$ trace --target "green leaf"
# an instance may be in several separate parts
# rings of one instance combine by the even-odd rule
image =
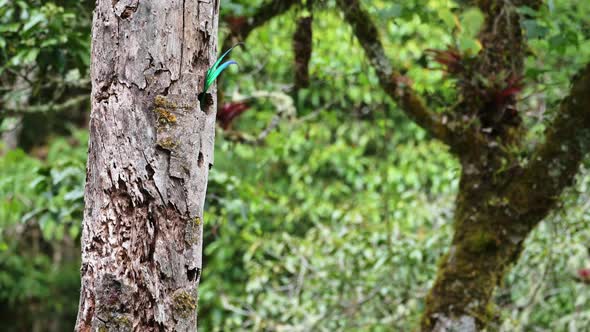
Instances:
[[[480,51],[482,47],[481,43],[477,39],[469,37],[470,36],[460,36],[458,39],[458,47],[461,52],[467,54],[472,54],[470,55],[476,54]]]
[[[40,47],[43,48],[50,46],[54,46],[58,44],[59,44],[59,40],[56,38],[49,38],[41,43]]]
[[[40,49],[38,48],[33,48],[29,50],[23,58],[23,63],[26,64],[31,64],[35,62],[40,51]]]
[[[530,16],[531,17],[536,17],[538,14],[538,12],[532,8],[528,6],[522,6],[518,8],[518,13],[522,15]]]
[[[446,9],[443,9],[439,10],[438,14],[439,16],[449,29],[451,29],[455,27],[458,21],[456,16],[450,10],[445,8]]]
[[[14,22],[15,23],[1,24],[0,25],[0,32],[16,32],[18,31],[20,27],[20,23]]]
[[[78,187],[80,188],[75,188],[75,189],[69,192],[64,195],[64,200],[67,201],[72,201],[80,199],[84,197],[84,188]]]
[[[536,20],[532,19],[522,20],[522,25],[525,30],[527,33],[527,37],[528,39],[532,39],[543,38],[547,34],[549,30],[545,27],[540,25],[539,24]]]
[[[539,79],[539,75],[540,76],[548,72],[548,70],[539,68],[528,68],[526,71],[525,76],[530,79],[535,80]]]
[[[30,30],[38,24],[42,22],[46,22],[46,18],[44,14],[39,12],[36,12],[25,24],[23,27],[23,32],[26,32]]]
[[[461,16],[461,26],[463,29],[464,34],[470,37],[474,38],[478,34],[482,27],[485,20],[483,13],[479,9],[475,8],[471,8],[463,12]]]

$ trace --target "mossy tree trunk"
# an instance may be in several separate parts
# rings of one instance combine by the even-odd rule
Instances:
[[[202,218],[208,172],[213,162],[215,107],[214,90],[208,95],[206,105],[200,105],[197,96],[207,70],[215,60],[216,54],[219,1],[181,0],[97,0],[93,19],[91,76],[92,83],[90,135],[82,242],[82,285],[76,331],[196,331],[197,289],[201,272]]]
[[[433,137],[446,143],[454,155],[460,160],[462,171],[454,218],[454,236],[449,250],[443,258],[434,284],[426,300],[426,309],[422,318],[421,331],[479,331],[487,325],[493,312],[491,300],[495,287],[501,282],[511,265],[516,262],[523,248],[523,242],[536,225],[554,209],[563,190],[572,184],[583,157],[590,152],[590,64],[580,70],[573,79],[569,96],[565,98],[545,134],[545,141],[529,152],[523,145],[526,132],[516,96],[522,78],[526,44],[520,22],[521,16],[516,10],[519,5],[537,9],[543,4],[540,0],[479,0],[473,1],[485,15],[485,21],[479,35],[483,48],[476,57],[467,57],[452,49],[432,52],[444,60],[447,72],[455,78],[460,100],[445,114],[433,112],[411,86],[411,81],[394,68],[384,51],[377,27],[358,0],[337,0],[338,4],[376,72],[382,87],[407,115]]]
[[[500,283],[509,267],[518,259],[524,240],[528,234],[542,218],[532,220],[522,219],[521,214],[512,210],[506,194],[489,188],[485,184],[490,182],[490,178],[466,174],[464,167],[460,183],[460,190],[457,198],[454,222],[454,236],[450,247],[440,264],[436,281],[427,298],[427,306],[423,318],[422,331],[450,331],[454,329],[460,331],[475,331],[493,318],[494,308],[490,301],[496,286]]]
[[[426,309],[422,321],[422,331],[477,331],[486,326],[492,317],[494,307],[490,303],[494,289],[502,280],[509,268],[516,263],[523,248],[523,242],[532,230],[557,206],[561,192],[572,184],[583,158],[590,153],[590,63],[574,77],[570,95],[562,101],[558,114],[549,127],[545,135],[545,142],[538,146],[526,162],[518,161],[514,155],[498,149],[496,144],[490,144],[487,148],[478,144],[470,146],[480,148],[479,153],[474,153],[471,158],[462,155],[462,175],[456,205],[454,224],[455,233],[449,250],[442,260],[436,280],[426,301]]]

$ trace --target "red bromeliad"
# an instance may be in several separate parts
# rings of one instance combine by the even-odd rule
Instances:
[[[251,107],[247,102],[236,102],[224,104],[222,108],[217,112],[217,120],[223,129],[228,129],[231,125],[234,119],[236,118],[246,111]]]
[[[577,275],[578,273],[578,279],[585,283],[586,283],[590,284],[590,268],[584,268],[586,269],[582,269],[578,270]]]
[[[454,47],[450,47],[446,50],[428,49],[424,52],[433,55],[433,59],[445,67],[448,73],[457,73],[461,71],[463,67],[462,62],[462,57],[458,50]]]
[[[498,110],[502,109],[510,116],[508,117],[514,118],[518,110],[516,107],[516,95],[522,91],[524,87],[523,76],[518,76],[513,75],[508,77],[505,81],[505,86],[498,89],[493,92],[491,100],[494,108]]]
[[[511,96],[515,96],[522,91],[524,85],[522,76],[518,77],[519,76],[511,76],[506,80],[506,85],[503,89],[498,91],[495,95],[495,100],[497,105],[502,105],[506,103]]]

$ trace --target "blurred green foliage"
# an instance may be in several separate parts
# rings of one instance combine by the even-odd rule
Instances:
[[[82,71],[87,71],[89,64],[89,53],[88,22],[80,19],[79,15],[83,2],[77,1],[64,1],[65,8],[54,2],[38,1],[20,1],[0,0],[0,64],[0,74],[6,70],[14,72],[35,65],[43,74],[54,73],[63,73],[76,68]]]
[[[50,1],[28,0],[0,0],[0,132],[11,129],[20,123],[30,129],[17,134],[23,147],[28,149],[36,145],[45,143],[47,137],[54,133],[67,134],[68,123],[81,123],[85,116],[72,106],[64,107],[69,102],[79,100],[72,105],[78,107],[86,100],[79,96],[88,95],[89,89],[90,36],[91,9],[95,2],[88,0],[60,0]]]
[[[70,329],[76,315],[79,292],[79,235],[82,217],[87,135],[86,131],[75,131],[71,138],[62,137],[54,139],[46,152],[46,159],[42,161],[26,154],[21,150],[10,151],[0,158],[0,305],[0,328],[4,331],[33,331],[45,326],[52,327],[56,331]]]
[[[278,127],[260,144],[237,143],[228,132],[217,131],[215,166],[211,169],[206,203],[204,267],[200,289],[199,322],[201,331],[282,330],[317,331],[407,331],[415,327],[440,256],[449,242],[459,166],[442,145],[429,139],[394,106],[378,86],[376,77],[349,28],[334,9],[334,1],[322,1],[315,15],[311,69],[312,85],[291,96],[297,115],[282,118]],[[79,281],[79,234],[82,215],[87,133],[70,125],[68,137],[54,132],[49,143],[27,151],[12,150],[0,158],[0,331],[69,330],[76,316]],[[577,270],[590,265],[588,249],[590,241],[589,172],[583,168],[577,186],[564,195],[563,207],[531,234],[521,259],[495,294],[500,315],[492,325],[503,331],[581,331],[590,324],[590,298],[587,286],[574,278]],[[90,16],[89,3],[72,1],[0,1],[0,69],[6,73],[0,81],[5,87],[2,98],[8,99],[15,78],[34,67],[38,91],[56,90],[66,82],[77,86],[87,84]],[[443,49],[452,44],[465,51],[477,51],[476,31],[481,24],[481,13],[446,0],[397,1],[363,0],[379,24],[388,56],[414,81],[414,86],[442,110],[454,97],[453,84],[423,52],[426,48]],[[527,88],[521,100],[531,132],[530,145],[536,144],[559,99],[566,94],[571,74],[590,58],[590,2],[550,1],[539,13],[520,7],[530,45],[527,61]],[[226,101],[264,91],[289,92],[292,84],[292,36],[297,15],[296,9],[253,32],[243,49],[237,49],[232,56],[240,63],[239,73],[232,68],[219,85],[226,93]],[[276,114],[277,104],[261,98],[236,123],[234,130],[252,135],[260,133]],[[251,15],[262,1],[223,1],[221,32],[225,31],[223,17]],[[67,100],[67,95],[32,94],[34,101]],[[37,130],[25,126],[24,131],[33,136]]]

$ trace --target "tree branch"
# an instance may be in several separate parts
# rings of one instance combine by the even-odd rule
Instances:
[[[522,209],[521,213],[534,216],[545,215],[557,203],[559,194],[568,186],[572,184],[581,162],[586,154],[590,153],[590,62],[575,75],[569,95],[562,101],[559,112],[546,131],[544,143],[540,145],[532,155],[532,161],[521,171],[522,175],[508,189],[511,206]]]
[[[241,23],[236,24],[230,28],[230,34],[225,39],[222,46],[222,50],[224,51],[228,49],[234,44],[241,41],[244,41],[253,30],[265,24],[273,18],[287,12],[294,4],[299,3],[299,0],[272,0],[260,6],[254,15]]]
[[[379,33],[375,24],[369,14],[361,6],[358,0],[336,0],[339,6],[344,14],[346,21],[351,25],[356,36],[364,50],[366,55],[377,74],[381,86],[385,91],[400,107],[406,115],[433,136],[450,145],[452,133],[445,123],[442,116],[433,112],[427,107],[422,99],[412,88],[408,79],[392,67],[392,62],[386,55],[382,44],[379,38]]]
[[[302,88],[308,88],[310,84],[309,66],[312,54],[313,48],[313,0],[307,0],[306,5],[308,11],[308,15],[301,15],[296,22],[296,29],[293,38],[294,66],[294,83],[295,91]]]
[[[226,51],[236,44],[245,40],[253,30],[265,24],[276,16],[279,16],[286,12],[294,5],[301,0],[272,0],[259,7],[252,17],[247,18],[234,18],[234,22],[230,22],[230,33],[224,40],[222,46],[222,52]],[[223,90],[217,89],[217,95],[218,105],[222,105],[224,100]],[[229,54],[226,59],[230,58],[232,54]]]
[[[75,96],[68,99],[62,103],[56,103],[52,102],[47,104],[29,105],[25,107],[19,108],[5,108],[1,115],[11,116],[20,114],[33,113],[37,113],[60,112],[78,106],[85,102],[89,101],[89,95],[85,94],[83,95]]]

